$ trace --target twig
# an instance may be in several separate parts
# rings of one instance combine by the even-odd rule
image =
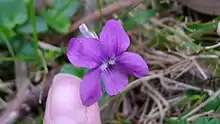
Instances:
[[[216,55],[199,55],[195,56],[190,56],[190,58],[191,60],[196,59],[216,59],[220,58]]]
[[[180,88],[172,86],[170,86],[164,82],[164,78],[162,77],[161,76],[160,81],[161,85],[167,90],[184,90],[186,88]]]
[[[148,89],[143,91],[146,92],[147,95],[149,95],[156,103],[159,109],[160,120],[160,124],[162,124],[163,120],[165,116],[165,112],[169,109],[169,104],[167,100],[155,89],[147,83],[142,83],[145,84],[143,85],[147,87],[146,88]],[[153,108],[149,114],[148,112],[148,115],[145,121],[145,123],[147,119],[148,120],[151,115],[152,114],[156,112],[154,110],[153,112]],[[155,97],[157,100],[155,101]],[[161,100],[162,104],[160,102]],[[166,107],[163,107],[164,106]],[[163,108],[160,108],[161,107]]]
[[[163,57],[171,59],[175,61],[181,61],[181,59],[180,58],[170,54],[165,53],[165,52],[154,49],[151,50],[157,55],[162,56],[163,56]]]
[[[129,112],[132,111],[132,107],[130,103],[128,98],[126,97],[124,97],[123,100],[123,104],[122,109],[123,107],[122,112],[125,116],[129,115]]]
[[[4,124],[7,123],[12,122],[16,119],[18,115],[16,114],[15,114],[18,108],[19,108],[25,97],[27,92],[26,91],[30,83],[26,76],[27,76],[27,71],[26,64],[22,62],[16,61],[15,63],[15,67],[16,83],[18,93],[16,94],[16,98],[9,103],[3,113],[1,117],[0,118],[0,124]]]
[[[211,46],[207,46],[202,48],[198,51],[197,50],[197,54],[203,52],[207,50],[214,49],[218,47],[220,47],[220,42],[216,44]]]
[[[214,110],[210,110],[210,111],[197,114],[192,116],[186,119],[189,121],[192,121],[202,116],[209,115],[214,112]]]
[[[24,83],[28,83],[23,81],[25,81],[27,77],[26,78],[27,74],[27,68],[25,63],[20,61],[15,61],[15,79],[16,85],[18,92],[19,92],[21,88]]]
[[[144,117],[147,110],[148,104],[149,106],[149,101],[151,100],[147,99],[144,105],[143,111],[140,117],[139,122],[140,124],[142,122],[145,117]]]
[[[129,120],[133,119],[138,112],[138,106],[136,106],[138,105],[134,106],[131,112],[131,114],[126,118]]]
[[[183,60],[173,65],[166,69],[165,70],[164,72],[169,73],[176,72],[180,72],[178,71],[183,70],[187,67],[188,67],[191,62],[187,59],[186,59],[184,60]]]
[[[175,59],[171,59],[167,57],[163,56],[154,55],[146,53],[143,54],[146,58],[160,61],[164,61],[168,63],[174,64],[180,61],[180,60]]]
[[[168,100],[169,104],[173,105],[186,98],[186,96],[179,96],[181,97],[177,97],[173,99]],[[149,118],[150,119],[154,118],[158,116],[159,116],[160,113],[155,111],[158,111],[158,107],[154,108],[153,108],[150,113],[152,114],[151,115]],[[151,112],[156,112],[154,113]]]
[[[2,107],[6,107],[7,105],[7,104],[0,96],[0,103]]]
[[[189,68],[190,70],[193,66],[193,64],[191,64],[181,72],[176,76],[173,78],[176,79],[178,78],[187,72],[188,70],[189,72]]]
[[[220,42],[216,44],[211,46],[207,46],[203,49],[207,50],[212,49],[219,47],[220,47]]]
[[[127,88],[122,92],[124,92],[129,90],[137,86],[143,82],[141,81],[147,81],[153,79],[158,78],[161,76],[159,75],[164,75],[160,73],[160,74],[156,74],[148,76],[146,76],[142,78],[136,80],[128,84]]]
[[[58,52],[62,49],[60,48],[47,43],[40,41],[39,40],[38,44],[40,48],[47,50],[58,51]]]
[[[117,3],[109,5],[101,10],[101,13],[100,10],[97,10],[91,13],[87,16],[86,16],[74,23],[71,27],[69,33],[70,31],[70,33],[74,31],[83,23],[84,23],[98,19],[101,17],[112,14],[113,13],[120,10],[124,10],[123,9],[135,4],[140,0],[121,0]]]
[[[0,83],[0,89],[3,90],[8,88],[9,87],[13,86],[15,84],[12,82],[3,82],[5,83]]]
[[[42,52],[39,50],[38,49],[38,54],[42,61],[42,63],[44,68],[43,79],[42,83],[45,84],[46,79],[48,72],[47,64]],[[43,89],[44,86],[42,86],[42,91],[40,92],[39,103],[41,104],[42,103]]]
[[[183,95],[176,97],[172,99],[170,99],[168,100],[169,104],[172,104],[177,103],[182,100],[186,98],[188,96],[184,95]]]
[[[148,89],[150,91],[155,94],[158,98],[158,99],[162,101],[163,104],[167,107],[169,107],[169,103],[167,101],[157,90],[150,86],[150,84],[146,83],[144,83],[144,87],[145,85]]]
[[[178,69],[179,65],[181,68],[183,64],[187,64],[188,65],[189,60],[183,60],[185,61],[180,61],[180,62],[176,64],[171,66],[168,68],[164,70],[162,70],[157,74],[155,74],[151,72],[148,73],[151,75],[147,76],[146,76],[142,78],[140,78],[128,84],[127,88],[122,92],[124,92],[129,90],[139,85],[145,81],[151,80],[156,78],[160,78],[158,77],[162,76],[172,73],[170,72],[175,72],[179,71]]]
[[[23,116],[20,113],[28,112],[24,109],[26,108],[21,108],[22,106],[20,105],[25,104],[30,106],[34,106],[38,105],[38,101],[41,89],[40,86],[32,87],[30,90],[26,85],[20,88],[23,89],[19,91],[21,92],[18,92],[15,98],[7,104],[7,106],[3,112],[0,118],[0,124],[11,124],[8,122],[13,122],[21,116]],[[45,87],[44,86],[45,91],[48,91],[50,85],[55,74],[56,74],[60,71],[57,69],[52,69],[48,75]],[[45,92],[45,96],[47,93]],[[25,82],[24,84],[26,84]]]
[[[25,79],[25,81],[23,81],[23,84],[16,96],[8,105],[4,111],[0,118],[0,124],[8,124],[6,123],[14,121],[15,117],[16,118],[18,117],[14,116],[15,115],[11,113],[18,113],[16,112],[24,100],[27,94],[27,89],[29,84],[30,84],[28,79]],[[13,117],[13,118],[11,117],[12,115]]]
[[[149,91],[146,91],[147,95],[148,95],[154,100],[157,105],[159,109],[160,117],[160,124],[162,124],[163,119],[165,115],[165,110],[164,112],[163,106],[160,102],[155,95],[152,95],[154,94]],[[149,113],[147,118],[148,120],[149,116],[153,113]]]
[[[166,68],[165,64],[168,64],[161,61],[151,61],[149,60],[147,61],[148,65],[158,66],[165,69]]]
[[[198,91],[201,91],[202,89],[188,84],[182,83],[178,81],[174,80],[164,77],[162,77],[163,79],[164,80],[168,82],[176,84],[178,86],[185,87],[183,88],[190,89]],[[214,94],[212,90],[207,89],[203,89],[203,91],[207,92],[209,95],[213,95]]]
[[[96,11],[97,9],[97,4],[98,6],[97,0],[85,0],[84,7],[84,15],[87,16],[92,12]],[[93,21],[89,21],[85,24],[89,25],[87,26],[92,29],[96,27],[97,23],[98,22]]]
[[[200,66],[196,61],[195,59],[191,61],[193,61],[193,62],[196,66],[202,76],[203,76],[204,80],[208,79],[208,77]]]

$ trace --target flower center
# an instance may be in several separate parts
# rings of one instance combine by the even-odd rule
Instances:
[[[115,65],[115,59],[116,61],[115,57],[111,58],[110,60],[106,61],[104,61],[102,65],[100,67],[102,71],[107,69],[107,67],[108,69],[110,65],[111,66]]]

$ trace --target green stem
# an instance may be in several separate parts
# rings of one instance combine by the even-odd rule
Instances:
[[[15,55],[12,47],[10,43],[2,32],[0,32],[0,35],[8,48],[9,51],[12,57],[13,56]]]
[[[34,3],[35,5],[34,0],[30,0],[29,6],[29,10],[30,18],[32,25],[33,29],[33,33],[34,47],[36,55],[38,55],[38,36],[36,26],[36,21],[35,10]]]
[[[18,61],[21,60],[19,61],[26,60],[32,60],[36,58],[34,57],[0,57],[0,61]]]
[[[98,0],[98,8],[100,12],[101,12],[103,5],[103,0]]]

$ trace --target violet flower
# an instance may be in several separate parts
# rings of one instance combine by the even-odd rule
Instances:
[[[69,60],[74,66],[90,68],[90,69],[84,77],[81,83],[80,88],[80,94],[82,102],[85,106],[89,106],[96,102],[102,95],[102,91],[100,77],[101,77],[104,83],[105,88],[106,92],[110,95],[115,95],[124,90],[128,83],[128,75],[130,74],[134,76],[139,78],[145,76],[148,72],[148,67],[142,57],[137,54],[129,52],[125,52],[129,46],[130,42],[129,38],[121,24],[117,21],[112,19],[107,22],[102,30],[100,34],[99,39],[93,38],[72,38],[68,46],[67,55]]]

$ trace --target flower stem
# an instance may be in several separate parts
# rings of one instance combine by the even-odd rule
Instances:
[[[36,21],[35,10],[34,3],[35,5],[34,0],[30,0],[29,7],[28,5],[29,9],[30,18],[32,25],[33,29],[33,33],[34,47],[36,55],[38,56],[38,36],[36,26]]]

